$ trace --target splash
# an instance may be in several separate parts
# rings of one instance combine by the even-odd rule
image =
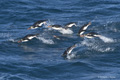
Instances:
[[[63,29],[59,31],[60,33],[65,34],[73,34],[73,31],[69,29]]]
[[[43,27],[48,28],[48,26],[55,24],[49,20],[48,19],[48,23],[45,23],[47,24]],[[50,28],[49,27],[49,29],[50,29]]]
[[[114,42],[114,40],[110,38],[100,35],[99,38],[105,42],[106,43],[110,43]]]
[[[41,40],[43,43],[48,44],[54,44],[54,41],[50,39],[46,39],[42,37],[38,36],[40,37],[37,37],[37,39]]]
[[[75,52],[74,55],[72,52],[69,56],[68,54],[66,58],[70,60],[71,59],[75,58],[76,56]]]
[[[71,59],[73,59],[77,57],[76,53],[78,52],[72,52],[72,50],[70,54],[69,55],[68,53],[66,58],[70,60]],[[74,44],[76,45],[75,49],[76,48],[81,46],[78,44]]]
[[[8,40],[8,41],[15,42],[16,42],[18,41],[11,38],[9,39]]]

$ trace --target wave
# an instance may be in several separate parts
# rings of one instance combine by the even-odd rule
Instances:
[[[13,39],[11,41],[12,34],[8,33],[0,33],[0,38],[2,38],[2,40],[0,40],[0,44],[1,43],[5,41],[10,41],[14,42]]]
[[[29,76],[29,78],[27,74],[21,74],[17,73],[19,74],[14,74],[4,73],[0,73],[0,80],[11,80],[9,79],[14,80],[24,80],[25,79],[30,80],[32,78],[34,77]]]

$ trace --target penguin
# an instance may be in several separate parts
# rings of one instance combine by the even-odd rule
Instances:
[[[18,43],[25,42],[26,42],[38,36],[40,34],[29,34],[27,35],[18,41]]]
[[[83,25],[80,29],[78,33],[78,35],[83,35],[83,34],[86,30],[88,27],[89,26],[91,25],[91,22],[88,23]]]
[[[62,55],[62,57],[68,58],[66,57],[69,56],[74,48],[76,47],[76,44],[75,44],[71,46],[66,49]]]
[[[27,29],[28,30],[32,29],[36,29],[40,27],[42,27],[43,23],[45,25],[47,20],[40,20],[36,22],[32,25],[32,26]]]

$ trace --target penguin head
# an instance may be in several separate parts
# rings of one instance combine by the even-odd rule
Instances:
[[[27,39],[23,40],[25,39],[20,39],[18,42],[18,43],[30,41]]]
[[[51,25],[48,26],[49,28],[53,26]]]
[[[30,27],[26,30],[35,29],[35,27],[33,26]]]

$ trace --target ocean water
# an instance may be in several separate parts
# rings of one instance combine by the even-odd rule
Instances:
[[[0,3],[0,80],[119,80],[120,78],[120,0],[1,0]],[[71,29],[74,32],[71,34],[63,34],[57,31],[51,29],[45,28],[41,28],[33,30],[27,30],[33,23],[39,20],[43,20],[48,18],[50,24],[59,24],[63,25],[69,22],[76,22],[78,26]],[[98,33],[102,36],[99,38],[88,39],[86,38],[81,38],[75,34],[79,32],[80,27],[91,20],[92,24],[88,27],[88,32],[93,31]],[[70,46],[76,43],[79,46],[73,50],[71,54],[75,54],[74,58],[69,59],[65,59],[61,56],[64,51]],[[39,37],[30,41],[23,43],[17,43],[17,41],[23,37],[28,34],[33,34],[35,33],[40,33]],[[53,38],[53,34],[59,36],[63,39],[60,40]]]

